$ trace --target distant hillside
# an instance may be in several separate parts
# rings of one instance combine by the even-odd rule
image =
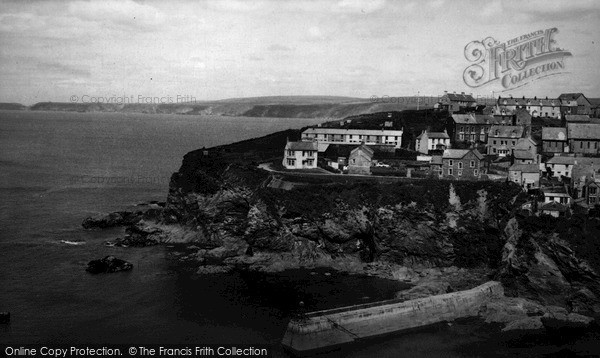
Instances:
[[[273,97],[262,97],[231,99],[168,104],[125,104],[40,102],[30,107],[31,110],[42,111],[106,112],[199,115],[212,115],[258,117],[305,118],[329,118],[334,119],[363,114],[411,109],[419,108],[432,108],[435,102],[432,97],[422,97],[418,102],[416,97],[395,97],[374,100],[348,97],[322,96],[277,96]]]
[[[26,110],[27,108],[27,107],[19,103],[0,103],[0,110]]]

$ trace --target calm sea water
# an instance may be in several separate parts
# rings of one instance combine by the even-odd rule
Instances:
[[[124,248],[106,247],[101,243],[122,234],[122,229],[84,231],[79,224],[87,216],[98,213],[132,208],[141,201],[165,200],[170,174],[177,170],[185,153],[204,146],[209,147],[320,122],[313,119],[289,119],[127,114],[0,111],[0,311],[11,311],[11,325],[0,325],[0,343],[20,344],[35,343],[109,343],[270,344],[276,356],[284,355],[279,345],[292,312],[302,299],[309,309],[320,309],[392,297],[404,286],[385,280],[343,275],[325,270],[287,272],[283,275],[250,276],[239,273],[200,277],[190,274],[176,259],[181,253],[178,247]],[[380,356],[445,357],[483,356],[489,341],[477,324],[467,322],[368,342],[328,355],[360,357]],[[110,254],[132,262],[135,268],[129,272],[106,275],[90,275],[85,272],[86,262]],[[495,349],[498,356],[512,356],[521,352],[500,347]],[[66,244],[62,241],[82,241],[81,245]]]

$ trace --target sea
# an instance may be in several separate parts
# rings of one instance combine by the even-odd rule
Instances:
[[[403,283],[371,277],[342,274],[325,268],[259,275],[240,272],[210,275],[197,275],[179,260],[187,248],[175,245],[140,248],[109,247],[103,243],[123,234],[123,229],[83,230],[81,221],[91,215],[120,210],[135,210],[138,204],[166,200],[170,175],[178,169],[185,154],[196,149],[230,143],[287,129],[322,123],[323,119],[275,118],[107,113],[0,111],[0,310],[11,313],[11,324],[0,324],[0,345],[48,344],[72,345],[93,344],[122,344],[255,345],[268,347],[272,356],[287,357],[280,344],[290,318],[297,312],[302,301],[304,310],[324,309],[391,298],[408,287]],[[476,357],[543,356],[564,350],[564,346],[541,337],[534,346],[529,342],[511,346],[493,340],[493,331],[478,321],[466,320],[449,324],[436,325],[423,330],[367,341],[321,355],[325,357]],[[93,275],[85,271],[88,261],[112,255],[133,263],[134,269],[127,272]],[[585,352],[588,341],[583,337],[577,347],[569,346],[569,352]]]

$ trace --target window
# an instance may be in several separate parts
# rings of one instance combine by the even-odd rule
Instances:
[[[496,145],[497,143],[497,141],[495,140],[493,140],[493,144]]]
[[[470,163],[470,167],[473,168],[475,167],[475,161],[471,160]]]
[[[496,153],[497,152],[496,148],[491,149],[493,150],[493,153]]]
[[[464,128],[462,125],[460,128],[460,132],[464,132]]]
[[[512,145],[514,146],[516,144],[515,141],[512,141]]]
[[[598,188],[593,187],[589,187],[588,192],[591,195],[596,195],[597,189]]]
[[[292,166],[296,165],[295,164],[295,160],[293,159],[288,159],[287,161],[287,165]]]
[[[588,140],[587,144],[587,148],[590,149],[590,143]]]
[[[463,169],[463,162],[458,162],[458,169]],[[460,176],[460,172],[459,170],[459,174]]]
[[[294,156],[294,151],[290,150],[288,150],[287,153],[288,156]]]
[[[448,175],[453,175],[453,170],[454,169],[450,168],[448,170]]]
[[[449,166],[453,166],[454,162],[453,164],[453,160],[449,160]]]
[[[458,172],[458,176],[462,176],[462,170],[459,170]]]
[[[583,148],[583,142],[580,142],[580,148]]]

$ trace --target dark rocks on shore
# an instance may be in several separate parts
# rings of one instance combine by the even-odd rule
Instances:
[[[157,202],[154,204],[148,205],[144,204],[147,208],[133,212],[131,211],[120,211],[109,213],[100,214],[88,217],[82,221],[82,225],[85,229],[98,228],[106,228],[135,225],[144,220],[156,220],[161,217],[163,210],[164,203]]]
[[[89,217],[83,220],[82,225],[85,229],[96,228],[107,228],[119,226],[130,225],[137,223],[141,220],[141,216],[136,213],[131,212],[127,211],[119,211],[106,214],[100,214],[95,216]]]
[[[10,323],[10,312],[0,312],[0,324],[6,324]]]
[[[119,259],[112,256],[103,257],[105,258],[90,261],[86,270],[87,271],[93,274],[106,273],[110,273],[122,271],[127,271],[133,269],[133,264],[130,263],[124,260]]]
[[[137,224],[130,226],[126,229],[126,234],[123,238],[118,238],[113,241],[106,242],[106,246],[129,247],[139,247],[154,246],[163,242],[167,235],[159,228]]]

